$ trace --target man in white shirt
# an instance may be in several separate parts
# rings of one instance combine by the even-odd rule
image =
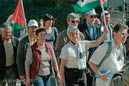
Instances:
[[[107,52],[109,45],[106,43],[103,44],[97,48],[97,49],[92,56],[89,62],[90,65],[93,70],[99,77],[100,78],[96,78],[96,86],[109,86],[110,82],[110,78],[108,77],[109,71],[115,73],[121,70],[124,64],[124,59],[123,46],[123,42],[124,44],[126,40],[128,35],[127,33],[128,27],[125,25],[124,25],[119,24],[115,26],[113,30],[113,40],[111,42],[111,49],[112,47],[111,54],[110,52],[108,56],[104,61],[103,59]],[[96,68],[98,67],[96,66],[100,64],[102,60],[103,60],[103,61],[99,68]],[[102,74],[103,73],[99,71],[106,71],[106,73]]]

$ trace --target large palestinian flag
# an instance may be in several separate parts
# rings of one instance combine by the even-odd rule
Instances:
[[[10,20],[12,23],[12,31],[16,30],[17,29],[24,29],[25,27],[25,20],[24,11],[23,7],[22,0],[18,0],[18,2],[14,11]]]

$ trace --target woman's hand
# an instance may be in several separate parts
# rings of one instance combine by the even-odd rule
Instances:
[[[30,86],[30,80],[27,80],[26,82],[26,86]]]
[[[60,72],[57,72],[57,76],[56,77],[58,82],[59,82],[60,84],[61,80]]]

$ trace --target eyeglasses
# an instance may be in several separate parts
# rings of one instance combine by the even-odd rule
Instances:
[[[128,33],[118,33],[121,35],[128,37],[129,35]]]
[[[97,18],[97,16],[91,15],[90,18]]]
[[[80,22],[78,20],[74,21],[76,20],[72,20],[71,22],[73,23],[77,22],[76,23]]]

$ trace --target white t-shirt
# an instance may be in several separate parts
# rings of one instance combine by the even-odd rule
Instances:
[[[112,42],[112,49],[111,53],[107,59],[100,65],[99,71],[102,70],[104,70],[116,73],[117,72],[121,70],[124,64],[124,60],[123,47],[121,43],[120,49],[117,49],[115,45],[114,40]],[[97,49],[92,56],[90,60],[91,62],[97,65],[99,65],[99,64],[105,55],[107,51],[108,47],[108,45],[109,44],[105,43],[103,44],[97,48]],[[99,78],[97,78],[96,81],[96,86],[109,86],[110,80],[108,81],[104,81]],[[118,57],[121,57],[121,59],[118,59]]]

